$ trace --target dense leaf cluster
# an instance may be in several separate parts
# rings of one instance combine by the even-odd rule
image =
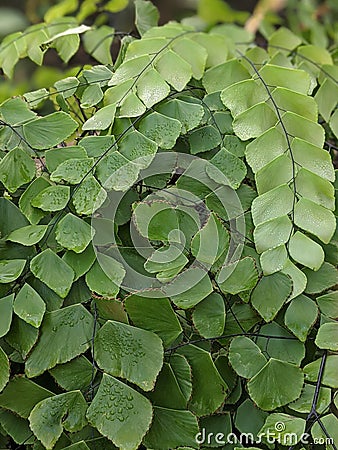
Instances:
[[[9,76],[19,58],[27,57],[40,64],[45,51],[52,46],[66,62],[78,49],[82,35],[84,48],[99,64],[81,69],[77,76],[64,78],[51,87],[6,100],[0,106],[0,212],[0,339],[0,441],[4,447],[9,437],[23,448],[50,449],[155,449],[223,447],[215,439],[216,433],[250,433],[254,449],[293,447],[308,432],[311,439],[337,438],[336,398],[338,361],[337,265],[335,174],[329,151],[324,148],[338,137],[338,70],[329,52],[305,42],[283,27],[270,36],[266,50],[255,45],[247,32],[233,25],[220,25],[204,33],[176,22],[157,27],[157,12],[149,2],[137,1],[136,25],[142,38],[125,37],[114,65],[109,50],[115,31],[106,27],[91,28],[68,18],[32,27],[22,34],[7,37],[0,46],[0,65]],[[204,434],[213,436],[209,442],[198,441]],[[223,448],[242,448],[233,442]],[[275,444],[264,437],[274,435]]]

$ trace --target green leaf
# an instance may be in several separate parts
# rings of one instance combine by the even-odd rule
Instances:
[[[99,366],[111,375],[123,378],[135,384],[146,391],[153,389],[158,374],[163,364],[163,352],[162,343],[159,337],[151,332],[130,326],[119,322],[107,321],[103,327],[98,331],[95,339],[96,361]]]
[[[13,231],[24,226],[28,225],[28,221],[17,206],[7,198],[1,197],[0,200],[0,224],[1,236],[5,236],[9,234]]]
[[[23,132],[26,139],[33,148],[44,150],[55,146],[65,140],[74,133],[78,126],[77,122],[71,118],[68,114],[59,111],[46,116],[35,119],[23,125]]]
[[[254,173],[257,173],[259,170],[264,168],[268,163],[272,161],[279,156],[283,155],[287,147],[287,143],[285,135],[281,131],[274,127],[268,130],[260,136],[251,142],[246,146],[245,155],[248,163],[252,169]],[[269,149],[269,153],[264,150],[267,146]],[[304,155],[303,151],[301,155]]]
[[[49,91],[46,90],[48,89],[42,88],[41,89],[35,90],[24,94],[24,97],[27,101],[29,105],[32,109],[37,108],[43,104],[45,99],[49,97]]]
[[[35,174],[35,165],[33,159],[23,150],[19,148],[15,148],[6,154],[4,158],[0,162],[0,180],[8,191],[12,193],[16,191],[22,185],[27,183],[32,180]]]
[[[179,349],[178,352],[179,353],[186,357],[192,370],[193,389],[192,396],[190,400],[190,410],[200,417],[214,412],[221,406],[225,399],[228,387],[216,368],[209,352],[192,345],[187,345]],[[208,383],[204,383],[207,378]]]
[[[133,117],[137,117],[143,115],[146,111],[146,107],[137,96],[135,92],[129,92],[125,97],[121,104],[120,108],[119,117],[129,118]]]
[[[253,291],[251,297],[251,302],[253,306],[264,319],[267,322],[271,321],[275,316],[289,297],[292,291],[292,281],[287,275],[280,273],[276,273],[271,275],[262,277]]]
[[[268,414],[257,408],[255,404],[248,397],[244,402],[239,405],[236,415],[235,424],[236,428],[242,433],[253,433],[255,438],[257,438],[259,430],[261,429]]]
[[[245,68],[237,59],[232,59],[207,70],[203,78],[203,85],[206,90],[208,94],[214,92],[221,91],[227,87],[232,85],[240,81],[250,78],[250,76],[248,72]]]
[[[322,424],[326,431],[326,434],[320,426],[318,422],[315,422],[311,429],[311,435],[319,442],[327,442],[326,440],[328,439],[327,434],[329,435],[332,443],[337,442],[338,436],[337,430],[338,424],[338,420],[335,415],[331,413],[326,415],[320,419]],[[327,444],[326,447],[327,449],[334,448],[332,444]]]
[[[254,288],[257,283],[258,279],[258,271],[254,259],[250,257],[246,257],[231,264],[223,266],[220,271],[217,277],[217,281],[223,293],[229,293],[233,295],[237,294],[241,292],[248,291]]]
[[[303,379],[304,377],[301,370],[296,366],[287,362],[271,358],[266,364],[248,383],[247,387],[251,398],[256,403],[258,407],[264,410],[270,411],[279,407],[287,404],[295,400],[300,396],[303,385]],[[285,380],[289,380],[286,385]]]
[[[0,315],[2,319],[1,318],[0,327],[0,337],[5,336],[8,332],[11,326],[12,320],[13,305],[14,299],[14,294],[10,294],[10,295],[4,297],[0,299]]]
[[[191,253],[197,260],[205,264],[210,265],[214,264],[219,258],[229,247],[229,233],[215,214],[212,213],[203,227],[196,233],[191,242]]]
[[[35,328],[39,328],[43,318],[46,308],[45,303],[38,293],[29,285],[26,282],[17,295],[14,302],[14,312],[22,319],[29,324],[35,327]]]
[[[337,283],[337,272],[336,268],[332,265],[326,262],[324,262],[320,269],[315,272],[309,269],[305,269],[304,272],[308,280],[305,292],[309,294],[315,294],[320,293],[336,285]]]
[[[170,449],[175,448],[178,446],[191,446],[195,447],[196,443],[195,437],[199,430],[197,419],[190,411],[185,411],[165,408],[154,406],[154,418],[150,429],[143,441],[148,448],[155,448]]]
[[[189,136],[190,153],[194,155],[203,152],[210,150],[217,147],[221,142],[221,136],[217,128],[211,125],[205,125],[193,131]]]
[[[4,120],[8,123],[12,125],[19,125],[24,123],[35,118],[36,118],[36,114],[30,110],[27,103],[20,97],[11,98],[4,101],[0,106],[0,113]]]
[[[280,245],[280,246],[270,249],[262,253],[260,257],[260,262],[262,270],[264,275],[270,275],[279,271],[284,268],[288,258],[286,247],[284,245]]]
[[[65,208],[70,198],[70,187],[58,185],[59,186],[50,186],[46,188],[39,192],[37,196],[31,201],[31,206],[42,209],[44,211],[57,211],[61,210]]]
[[[328,349],[332,351],[338,351],[338,323],[325,323],[320,326],[316,338],[315,343],[319,348]]]
[[[334,181],[335,177],[334,173],[334,169],[330,155],[327,151],[304,140],[298,138],[294,138],[291,145],[292,151],[293,156],[296,163],[302,167],[319,176],[330,181]]]
[[[147,31],[153,27],[157,26],[159,18],[159,13],[156,7],[149,1],[139,0],[135,0],[135,24],[138,31],[141,36]]]
[[[332,131],[337,138],[338,136],[338,116],[337,109],[332,115],[330,119],[330,120],[329,124]]]
[[[289,239],[291,234],[292,228],[292,224],[289,218],[285,215],[265,222],[260,224],[255,228],[254,233],[254,237],[256,248],[258,253],[261,253],[271,248],[277,247],[282,244],[286,243]]]
[[[109,438],[115,445],[124,450],[136,450],[139,446],[144,436],[148,430],[152,419],[152,410],[151,403],[142,395],[130,387],[118,380],[104,373],[102,380],[93,401],[87,411],[87,419],[101,434]],[[118,404],[118,409],[114,404]],[[135,417],[139,418],[135,422]]]
[[[54,83],[54,86],[57,91],[57,92],[62,93],[62,94],[65,99],[70,97],[75,94],[80,82],[76,77],[66,77]]]
[[[85,109],[96,105],[102,100],[103,96],[103,92],[99,84],[97,82],[96,84],[92,84],[85,88],[82,94],[81,99],[81,104],[80,106]]]
[[[294,113],[290,112],[283,113],[282,120],[285,128],[288,132],[291,135],[307,141],[312,144],[321,148],[324,144],[325,134],[323,127],[319,124],[304,117]],[[281,125],[278,126],[282,129]]]
[[[326,78],[317,91],[314,98],[318,105],[319,112],[326,122],[330,122],[330,117],[335,108],[336,104],[335,98],[338,93],[338,87],[336,83],[332,80],[328,78]]]
[[[255,177],[258,194],[260,195],[272,189],[281,185],[289,182],[293,177],[293,164],[291,159],[285,154],[279,156],[265,166],[257,172]],[[298,184],[297,187],[298,190]]]
[[[157,36],[155,37],[144,37],[141,39],[133,39],[129,44],[126,50],[124,59],[129,60],[139,56],[146,55],[146,54],[151,55],[159,54],[166,48],[169,43],[169,39],[164,36]]]
[[[133,212],[133,220],[140,234],[144,237],[146,237],[151,240],[169,241],[170,234],[174,230],[179,229],[177,213],[172,204],[157,200],[149,202],[141,202],[137,204]]]
[[[271,47],[272,48],[268,50],[272,53],[280,51],[279,47],[287,46],[288,51],[291,51],[300,45],[302,42],[301,38],[293,33],[289,29],[282,26],[272,33],[269,37],[268,42]]]
[[[29,225],[22,228],[17,229],[11,232],[7,238],[10,241],[19,243],[23,245],[30,246],[35,244],[41,240],[45,234],[48,228],[48,225]]]
[[[149,298],[145,296],[139,296],[134,294],[129,296],[125,300],[125,308],[134,325],[138,327],[152,332],[158,334],[163,341],[164,346],[168,347],[171,343],[175,341],[182,332],[182,328],[178,319],[174,312],[169,300],[166,298]]]
[[[223,148],[210,160],[210,164],[206,165],[206,171],[210,178],[214,180],[215,182],[226,185],[230,185],[234,189],[238,189],[246,175],[247,171],[246,167],[244,163],[241,159],[229,152],[224,148]]]
[[[289,408],[300,413],[310,413],[312,406],[314,396],[316,387],[310,384],[305,383],[301,396],[294,402],[288,405]],[[323,413],[328,407],[331,402],[331,390],[328,388],[320,387],[318,399],[316,406],[317,413]]]
[[[163,292],[169,297],[176,306],[183,309],[189,309],[197,304],[209,295],[212,291],[212,285],[208,274],[202,269],[196,267],[187,269],[176,277],[173,282],[170,283],[162,288]]]
[[[152,112],[140,121],[139,127],[139,131],[145,136],[155,142],[161,148],[166,149],[170,149],[174,147],[175,143],[181,132],[181,123],[177,120],[156,112]]]
[[[226,440],[231,440],[230,436],[232,431],[232,426],[230,413],[221,411],[223,412],[214,415],[201,418],[199,422],[200,428],[201,431],[197,434],[195,438],[197,443],[208,444],[209,448],[219,447],[223,444],[226,444]],[[222,431],[220,434],[220,429]]]
[[[0,392],[2,392],[9,380],[10,374],[10,369],[8,357],[1,347],[0,348]]]
[[[87,404],[80,391],[72,391],[44,399],[35,406],[31,412],[29,418],[30,426],[35,435],[47,449],[52,449],[61,435],[64,429],[70,432],[75,432],[81,430],[86,424],[85,414],[87,408]]]
[[[228,52],[226,41],[226,37],[218,34],[196,33],[191,38],[207,50],[207,56],[206,67],[209,68],[223,63],[227,60]]]
[[[1,407],[7,409],[24,418],[28,418],[31,411],[36,404],[45,399],[54,395],[52,392],[22,376],[14,376],[0,395],[0,403]]]
[[[295,92],[295,91],[279,87],[278,87],[272,91],[272,97],[280,110],[289,111],[295,113],[315,122],[317,121],[318,117],[318,108],[315,99],[306,95]]]
[[[334,319],[338,318],[338,291],[333,291],[326,294],[316,298],[317,303],[322,314]]]
[[[93,214],[102,205],[105,200],[107,196],[106,191],[104,190],[96,179],[96,178],[90,175],[85,178],[80,185],[76,190],[73,195],[72,201],[74,205],[75,209],[78,214],[87,215]]]
[[[225,324],[225,320],[226,314],[224,301],[221,295],[217,293],[212,293],[206,298],[198,304],[196,306],[193,312],[192,317],[195,326],[201,336],[206,338],[210,338],[220,336],[223,332]]]
[[[181,409],[186,409],[188,401],[191,396],[192,390],[191,373],[191,369],[185,357],[178,354],[172,354],[169,363],[164,363],[161,371],[156,381],[154,390],[147,394],[154,405],[166,408]]]
[[[300,341],[305,342],[308,334],[310,330],[316,321],[318,317],[318,309],[314,301],[304,295],[300,295],[299,297],[294,298],[288,307],[284,318],[285,324],[294,335],[297,336]]]
[[[6,340],[14,349],[18,351],[22,358],[25,359],[32,348],[35,344],[38,338],[39,331],[35,328],[19,318],[14,314],[10,330],[6,336]]]
[[[114,137],[110,135],[104,136],[87,136],[80,140],[79,143],[82,147],[79,148],[84,148],[86,153],[85,153],[79,157],[84,157],[88,155],[90,157],[97,157],[101,156],[112,148],[115,142]]]
[[[310,76],[305,71],[292,68],[279,66],[270,64],[265,64],[259,72],[265,83],[269,86],[273,86],[286,88],[300,93],[305,95],[309,93],[310,89]]]
[[[190,39],[185,38],[174,41],[172,46],[173,50],[186,61],[190,65],[192,70],[192,74],[195,79],[200,80],[204,73],[205,68],[208,55],[204,47]]]
[[[269,436],[269,444],[271,441],[275,441],[282,445],[286,445],[296,444],[303,438],[305,430],[306,423],[305,419],[300,418],[281,413],[273,413],[268,416],[263,427],[261,429],[259,433],[261,434],[264,441],[264,436]]]
[[[90,172],[92,168],[94,163],[93,158],[71,158],[64,161],[52,172],[50,177],[51,181],[58,182],[63,180],[72,184],[79,184]]]
[[[74,146],[60,147],[53,149],[45,151],[46,165],[50,172],[54,172],[62,163],[68,160],[87,159],[87,154],[84,147],[78,145]]]
[[[277,117],[273,109],[264,102],[255,105],[240,114],[236,116],[233,122],[233,128],[236,135],[242,140],[247,140],[259,136],[270,128],[274,126],[277,121]]]
[[[289,276],[292,280],[293,287],[291,297],[290,295],[290,300],[294,298],[303,293],[306,287],[307,283],[307,278],[303,271],[302,271],[295,265],[289,260],[287,260],[286,264],[281,272]]]
[[[269,191],[255,198],[252,203],[252,215],[253,221],[256,226],[269,220],[276,218],[281,217],[290,213],[293,207],[294,195],[290,188],[285,184]],[[282,197],[283,201],[279,201]]]
[[[105,254],[97,254],[97,260],[86,274],[86,283],[91,290],[102,296],[115,297],[119,291],[122,282],[125,275],[125,271],[121,263]]]
[[[111,151],[98,163],[96,172],[98,178],[104,187],[109,190],[113,189],[125,191],[131,187],[136,181],[139,175],[140,168],[135,163],[131,162],[117,151]]]
[[[150,57],[147,55],[143,55],[128,61],[124,61],[116,70],[108,84],[108,86],[118,85],[133,78],[140,76],[140,75],[150,63]]]
[[[150,273],[156,273],[156,277],[159,281],[164,282],[171,281],[186,265],[189,261],[187,257],[182,253],[182,249],[174,245],[164,246],[159,249],[154,251],[144,264],[146,271]]]
[[[68,391],[76,389],[86,389],[90,386],[93,375],[95,375],[96,369],[93,373],[93,365],[85,356],[81,356],[63,364],[58,365],[50,370],[49,371],[59,386]]]
[[[322,381],[322,385],[328,386],[334,388],[338,388],[338,381],[336,376],[338,368],[338,355],[329,355],[326,360],[326,361],[323,373]],[[305,375],[307,381],[312,382],[317,382],[321,364],[322,362],[322,358],[320,358],[311,362],[304,367],[304,371]]]
[[[313,270],[318,270],[321,266],[323,264],[325,255],[323,250],[321,246],[305,235],[298,231],[291,237],[289,244],[289,252],[291,257],[297,262]]]
[[[229,86],[221,92],[221,99],[224,105],[230,110],[232,115],[234,118],[240,114],[258,103],[266,101],[268,98],[268,94],[261,82],[251,79],[247,80],[241,81]]]
[[[256,344],[261,348],[262,352],[266,351],[269,356],[273,358],[291,363],[299,366],[302,362],[305,356],[305,348],[304,344],[300,342],[287,330],[275,322],[264,324],[261,328],[260,333],[266,336],[275,336],[271,340],[267,337],[257,337]]]
[[[59,364],[67,362],[86,351],[89,347],[89,343],[91,338],[94,324],[94,320],[91,314],[80,304],[76,304],[51,312],[46,312],[41,327],[40,337],[36,345],[27,360],[25,370],[28,377],[31,378],[37,376]],[[63,345],[67,341],[67,346]]]
[[[76,216],[70,213],[69,213],[61,219],[58,224],[56,230],[56,239],[59,244],[64,247],[77,253],[82,253],[91,241],[94,235],[95,231],[88,223]]]
[[[50,249],[46,249],[31,260],[30,269],[35,276],[44,283],[58,295],[62,298],[65,298],[70,290],[74,277],[74,273],[70,266],[69,266],[57,255]]]
[[[100,109],[93,115],[83,124],[82,129],[86,131],[89,130],[104,130],[111,126],[115,117],[116,107],[115,103],[104,107]]]
[[[300,196],[311,200],[317,204],[334,211],[335,207],[335,200],[334,189],[331,183],[328,181],[306,169],[302,168],[298,172],[295,181],[297,191]]]
[[[15,443],[28,445],[34,443],[34,437],[30,428],[27,420],[23,419],[8,411],[2,410],[0,413],[0,424],[2,429],[6,434],[12,438]]]
[[[165,81],[169,83],[174,89],[178,91],[182,91],[190,80],[192,76],[192,70],[191,65],[186,62],[185,60],[172,50],[168,50],[163,53],[156,59],[155,66],[156,70],[158,71]]]
[[[234,338],[231,343],[229,349],[229,360],[233,368],[239,376],[246,378],[251,378],[257,374],[263,367],[267,362],[266,358],[263,354],[260,349],[252,340],[248,338],[243,336],[239,336]]]
[[[295,206],[294,217],[295,224],[302,229],[311,233],[320,239],[324,243],[329,243],[336,229],[336,221],[332,212],[308,199],[302,197]]]
[[[0,284],[5,283],[9,283],[17,279],[21,274],[26,264],[26,260],[20,259],[16,259],[12,260],[0,260]]]
[[[144,73],[138,80],[136,84],[137,92],[138,97],[144,104],[147,108],[150,108],[157,103],[163,100],[167,97],[170,92],[170,87],[164,80],[157,70],[151,68]]]
[[[157,107],[157,111],[169,117],[176,119],[181,123],[182,127],[182,134],[186,134],[188,131],[192,130],[197,127],[200,123],[203,117],[204,113],[204,109],[200,104],[187,102],[179,99],[173,99],[166,102]]]
[[[103,25],[96,29],[87,31],[83,36],[83,42],[85,50],[95,59],[102,64],[106,65],[108,64],[112,64],[111,47],[114,37],[114,31],[111,27],[106,25]],[[106,3],[105,7],[108,5]]]
[[[155,155],[158,147],[156,143],[134,129],[133,131],[127,133],[123,139],[119,143],[119,150],[122,155],[126,157],[130,161],[132,161],[143,170],[149,166]]]

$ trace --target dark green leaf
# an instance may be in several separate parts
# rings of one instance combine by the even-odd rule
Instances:
[[[120,381],[106,374],[104,374],[97,393],[93,401],[87,411],[87,418],[90,423],[98,429],[101,434],[108,437],[117,447],[129,450],[136,449],[140,444],[142,439],[148,430],[152,419],[152,407],[150,402],[141,394]],[[137,421],[134,420],[137,416]]]
[[[31,271],[35,276],[62,298],[66,297],[71,287],[74,277],[74,273],[70,266],[69,266],[57,255],[50,249],[47,249],[33,258],[30,264]]]
[[[78,126],[77,122],[71,118],[68,114],[59,111],[46,116],[35,119],[23,125],[23,129],[24,135],[29,144],[34,148],[44,150],[55,146],[65,140],[72,134],[74,133]]]
[[[123,378],[139,386],[146,391],[151,390],[154,386],[156,378],[163,364],[163,350],[161,341],[158,336],[150,332],[118,322],[108,321],[99,331],[95,339],[96,359],[99,366],[111,375]]]
[[[26,362],[26,373],[30,378],[42,374],[44,371],[54,367],[58,364],[66,363],[77,356],[83,353],[88,349],[93,330],[94,320],[90,313],[81,305],[77,304],[58,310],[46,313],[41,328],[41,332],[38,343],[30,354]],[[67,346],[63,345],[67,341]]]

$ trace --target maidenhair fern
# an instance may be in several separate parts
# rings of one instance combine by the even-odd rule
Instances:
[[[276,449],[295,444],[309,432],[313,439],[336,437],[337,421],[329,406],[335,404],[337,352],[337,258],[335,174],[329,150],[338,136],[337,94],[338,72],[330,52],[311,45],[282,27],[271,35],[266,49],[257,46],[247,32],[233,25],[219,25],[206,32],[175,22],[157,27],[158,13],[150,2],[136,1],[136,25],[141,37],[124,36],[116,62],[109,51],[116,32],[108,26],[86,26],[71,18],[54,19],[5,38],[0,47],[0,67],[10,77],[19,59],[26,57],[40,65],[48,48],[54,48],[64,62],[68,62],[80,46],[99,63],[57,81],[53,86],[7,100],[0,105],[0,228],[1,236],[0,257],[0,443],[6,445],[8,437],[24,448],[71,449],[119,448],[126,450],[141,448],[157,449],[221,447],[215,434],[251,433],[251,449],[271,448],[266,436],[273,431]],[[296,442],[286,442],[287,433],[295,433]],[[310,439],[301,445],[311,449]],[[326,448],[338,448],[331,441]]]

